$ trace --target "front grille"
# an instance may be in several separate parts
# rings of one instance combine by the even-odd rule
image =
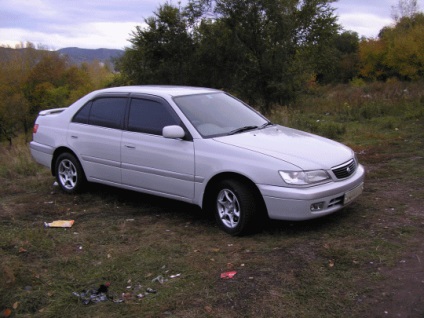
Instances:
[[[333,172],[335,176],[339,179],[343,179],[348,177],[353,174],[356,170],[357,166],[355,161],[353,158],[351,161],[347,162],[347,163],[332,169]]]

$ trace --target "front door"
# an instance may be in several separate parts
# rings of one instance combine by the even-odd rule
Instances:
[[[164,126],[180,124],[180,120],[167,102],[161,99],[149,98],[131,98],[128,116],[128,125],[122,136],[121,150],[122,170],[122,183],[128,187],[145,192],[191,202],[194,196],[194,149],[193,142],[189,140],[164,138],[161,131]]]

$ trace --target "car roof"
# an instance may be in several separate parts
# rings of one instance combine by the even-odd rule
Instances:
[[[139,86],[128,86],[116,87],[104,89],[97,91],[99,93],[130,93],[153,94],[159,96],[165,96],[174,97],[187,95],[202,94],[217,92],[221,92],[215,89],[198,87],[182,86],[155,85],[141,85]]]

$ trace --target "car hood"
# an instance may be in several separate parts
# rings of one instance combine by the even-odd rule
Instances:
[[[305,170],[324,169],[328,169],[346,162],[353,158],[353,151],[349,148],[337,142],[315,135],[301,131],[277,125],[264,129],[251,131],[223,137],[215,138],[216,141],[226,144],[253,151],[282,160]]]

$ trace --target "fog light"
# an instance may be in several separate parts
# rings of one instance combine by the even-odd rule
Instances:
[[[324,202],[317,202],[319,203],[314,203],[310,206],[310,210],[313,211],[317,211],[322,210],[324,206]]]

